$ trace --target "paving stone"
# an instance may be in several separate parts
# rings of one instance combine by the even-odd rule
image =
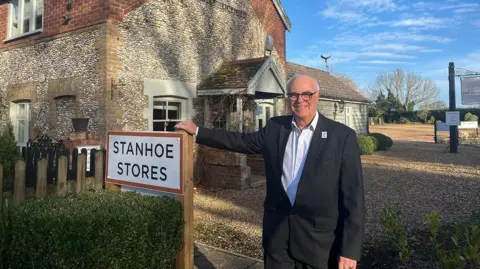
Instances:
[[[248,269],[252,268],[255,269],[262,268],[264,267],[256,267],[258,263],[257,261],[221,251],[215,249],[200,245],[195,245],[195,269],[222,269],[220,268],[229,269]]]

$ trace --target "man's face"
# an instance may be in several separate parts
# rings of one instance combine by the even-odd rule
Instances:
[[[312,79],[306,76],[298,76],[292,83],[287,96],[291,111],[296,117],[303,118],[307,118],[312,116],[316,113],[317,109],[319,94],[316,88],[315,83]]]

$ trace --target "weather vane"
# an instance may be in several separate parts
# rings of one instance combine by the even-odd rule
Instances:
[[[328,62],[327,64],[328,59],[332,56],[331,55],[327,57],[326,57],[322,55],[321,54],[321,59],[322,57],[325,61],[326,69],[328,69]]]

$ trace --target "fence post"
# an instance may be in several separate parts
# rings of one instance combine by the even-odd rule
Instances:
[[[104,165],[104,156],[102,151],[99,151],[95,152],[95,166],[94,170],[95,174],[95,191],[100,191],[103,189],[103,185]]]
[[[77,168],[76,187],[76,192],[79,193],[86,191],[86,181],[85,177],[86,171],[86,154],[82,153],[78,155],[77,164]]]
[[[61,196],[65,196],[66,195],[67,183],[67,177],[68,167],[67,169],[68,160],[67,156],[63,155],[58,158],[57,169],[57,195]]]
[[[3,206],[3,176],[4,178],[3,171],[3,166],[4,165],[0,164],[0,210]]]
[[[21,203],[25,198],[26,170],[26,166],[25,161],[21,160],[20,160],[16,162],[15,167],[15,171],[14,192],[14,201],[17,205]]]
[[[438,140],[436,139],[438,139],[437,136],[437,122],[434,122],[434,140],[435,144],[436,144]]]
[[[48,160],[45,158],[43,158],[38,162],[37,167],[37,178],[36,195],[35,195],[37,199],[42,198],[46,196],[47,188],[47,174]]]

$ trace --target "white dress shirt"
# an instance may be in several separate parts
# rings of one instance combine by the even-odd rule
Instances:
[[[282,183],[292,205],[294,204],[299,181],[300,180],[309,148],[318,120],[318,112],[317,112],[312,122],[302,130],[299,129],[293,117],[292,120],[292,127],[286,147],[283,161],[282,178]]]

